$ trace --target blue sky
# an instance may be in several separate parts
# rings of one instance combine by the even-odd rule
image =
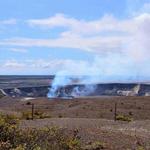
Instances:
[[[0,74],[56,74],[60,72],[64,72],[68,74],[95,74],[100,76],[104,75],[106,76],[106,80],[112,76],[118,76],[122,78],[128,77],[127,78],[140,76],[143,77],[148,78],[150,73],[149,68],[150,60],[149,62],[150,55],[148,54],[150,49],[149,44],[150,8],[150,4],[149,0],[81,0],[25,0],[6,0],[0,2]],[[143,69],[139,74],[139,70]]]
[[[66,0],[58,0],[52,1],[54,0],[28,0],[24,1],[14,0],[5,0],[7,1],[2,1],[0,2],[1,10],[1,17],[0,18],[2,19],[11,18],[9,17],[20,19],[27,19],[32,18],[32,17],[37,19],[38,18],[48,17],[53,15],[56,13],[61,13],[68,14],[76,18],[95,19],[101,16],[107,12],[108,13],[112,13],[120,17],[120,12],[121,12],[125,13],[126,9],[127,2],[124,0],[119,3],[118,2],[117,0],[76,0],[72,1]],[[4,15],[2,15],[2,14],[6,14]]]

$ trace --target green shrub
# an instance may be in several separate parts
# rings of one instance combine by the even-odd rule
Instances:
[[[131,122],[132,120],[132,118],[128,116],[122,115],[117,115],[116,118],[116,120],[120,121],[124,121]]]
[[[1,112],[0,117],[0,123],[3,123],[1,122],[5,123],[14,124],[18,124],[18,123],[20,119],[20,117],[19,117],[14,114],[2,114]]]
[[[22,112],[22,119],[27,119],[28,120],[32,118],[32,114],[31,111],[25,111],[27,112]]]
[[[141,146],[140,146],[136,149],[139,150],[145,150],[145,148]]]
[[[33,119],[38,119],[51,118],[51,116],[40,111],[36,110],[33,115],[35,115],[33,117],[35,118]],[[32,119],[32,112],[30,111],[25,111],[27,112],[23,112],[22,115],[22,119],[27,119],[28,120]]]
[[[69,150],[80,150],[81,148],[80,140],[76,138],[72,138],[68,139],[68,141],[66,143]]]

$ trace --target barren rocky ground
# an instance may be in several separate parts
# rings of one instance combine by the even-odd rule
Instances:
[[[104,97],[78,98],[70,100],[66,99],[56,99],[38,98],[30,100],[23,98],[16,98],[4,97],[0,99],[0,110],[5,113],[12,113],[20,116],[24,112],[31,112],[31,105],[27,105],[29,102],[34,103],[35,111],[41,112],[49,116],[47,117],[49,118],[41,119],[28,120],[22,119],[20,126],[22,128],[40,128],[45,127],[57,126],[64,129],[68,133],[74,130],[78,130],[78,135],[83,143],[87,144],[93,142],[99,141],[106,144],[106,149],[115,150],[137,149],[141,147],[148,150],[150,149],[150,97]],[[121,115],[125,115],[131,118],[132,120],[131,122],[123,121],[114,121],[114,106],[117,102],[117,114]]]

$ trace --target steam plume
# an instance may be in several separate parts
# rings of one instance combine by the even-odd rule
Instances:
[[[95,55],[92,61],[71,61],[71,63],[64,63],[61,71],[58,71],[53,82],[52,87],[50,90],[49,95],[56,92],[59,87],[65,86],[69,84],[74,84],[75,79],[81,84],[85,84],[85,85],[98,83],[127,82],[147,82],[150,77],[150,51],[150,16],[147,12],[133,18],[130,25],[130,21],[127,22],[127,26],[124,22],[122,27],[124,27],[129,30],[127,38],[123,38],[126,40],[119,47],[114,50],[109,51],[102,53],[98,53],[98,49],[99,48],[95,47],[97,53]],[[95,88],[91,87],[85,86],[85,89],[80,90],[77,86],[72,92],[73,95],[81,95],[85,95],[92,91]]]

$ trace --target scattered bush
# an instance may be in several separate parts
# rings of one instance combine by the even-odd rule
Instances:
[[[76,138],[70,138],[69,140],[68,138],[66,145],[67,143],[68,150],[81,150],[81,147],[80,140]]]
[[[121,115],[117,115],[116,118],[116,120],[121,121],[127,121],[128,122],[132,121],[132,118],[128,117],[130,116]]]
[[[27,105],[31,105],[32,104],[29,100],[26,104]]]
[[[24,111],[26,112],[22,112],[22,119],[30,120],[32,118],[32,114],[31,111]]]
[[[133,112],[130,111],[129,114],[131,117],[133,114]]]
[[[86,109],[85,105],[84,107],[83,105],[82,109]]]
[[[34,113],[34,117],[37,119],[44,119],[45,118],[45,114],[42,112],[38,110],[37,109]]]
[[[98,141],[95,142],[88,145],[83,149],[87,150],[101,150],[106,148],[106,147],[105,143]]]
[[[141,146],[138,146],[137,150],[145,150],[145,148]]]
[[[51,118],[51,116],[42,112],[38,110],[36,110],[33,115],[35,116],[33,116],[35,120],[36,119],[40,119]],[[28,120],[32,119],[32,112],[30,111],[25,111],[27,112],[23,112],[22,115],[22,119],[27,119]]]
[[[65,134],[64,135],[64,130],[60,129],[56,127],[39,129],[29,129],[31,128],[25,129],[20,129],[18,125],[19,125],[19,123],[13,124],[9,123],[5,116],[1,115],[0,116],[0,150],[82,150],[79,139],[77,137],[73,136],[69,136]]]
[[[61,118],[63,117],[62,114],[59,114],[58,117]]]
[[[5,120],[5,122],[13,125],[14,123],[14,125],[19,123],[20,117],[19,117],[14,114],[5,114],[5,115],[1,113],[0,116],[0,123],[4,122]]]
[[[121,105],[124,105],[123,101],[122,103],[121,101]]]
[[[140,110],[143,108],[140,106],[138,107],[136,108]]]

